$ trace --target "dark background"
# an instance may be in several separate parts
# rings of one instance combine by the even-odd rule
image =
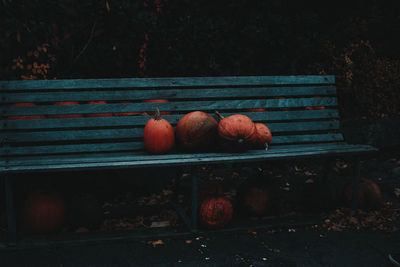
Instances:
[[[0,0],[0,79],[42,79],[129,77],[204,76],[239,75],[336,74],[342,117],[350,119],[392,117],[400,114],[400,10],[398,1],[378,1],[372,0],[340,1],[228,0],[213,1],[197,0],[140,0],[87,0],[83,1],[71,0]]]

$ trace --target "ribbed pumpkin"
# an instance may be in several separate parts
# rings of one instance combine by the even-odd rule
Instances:
[[[57,115],[48,115],[49,118],[80,118],[84,116],[81,114],[59,114]],[[61,101],[63,102],[57,102],[53,104],[55,105],[79,105],[79,102],[73,101]]]
[[[213,229],[223,227],[231,221],[233,213],[233,207],[231,201],[225,197],[221,196],[216,196],[212,197],[208,197],[201,202],[199,212],[199,220],[201,224],[207,228],[211,228]]]
[[[365,210],[375,210],[380,209],[383,205],[382,193],[379,186],[373,180],[362,178],[359,184],[358,201],[358,208]],[[353,194],[353,183],[350,183],[345,186],[344,191],[344,198],[346,205],[351,206],[352,202]]]
[[[91,114],[86,114],[86,117],[111,117],[114,115],[111,113],[89,113]],[[100,101],[89,101],[88,105],[89,104],[106,104],[107,102],[102,100]]]
[[[55,192],[45,191],[36,191],[29,194],[26,199],[24,203],[23,212],[23,216],[24,228],[28,231],[34,233],[41,233],[41,234],[54,232],[59,230],[63,224],[65,219],[65,204],[63,199],[60,194]]]
[[[11,120],[17,120],[34,119],[43,119],[47,118],[43,115],[23,115],[21,116],[9,116],[8,119]],[[12,104],[12,106],[17,107],[25,107],[36,106],[36,104],[32,103],[14,103],[16,104]]]
[[[217,137],[218,129],[218,123],[213,117],[206,113],[201,111],[195,111],[187,114],[181,118],[178,122],[176,129],[176,135],[177,141],[179,145],[183,150],[192,151],[202,151],[206,150],[212,146],[215,142]]]
[[[221,119],[218,125],[218,134],[222,141],[221,142],[224,149],[231,151],[244,151],[248,149],[252,144],[252,140],[256,132],[256,128],[254,122],[250,118],[246,116],[241,114],[237,114],[229,116],[224,118],[220,113],[216,111],[216,113]]]
[[[253,147],[256,148],[263,149],[267,149],[272,140],[272,135],[270,130],[265,124],[261,123],[255,123],[256,130],[256,134],[254,135],[252,139]]]
[[[250,187],[249,187],[244,190],[242,198],[243,204],[244,209],[250,214],[260,216],[265,214],[267,210],[270,205],[270,198],[268,192],[266,188],[252,186]]]
[[[161,117],[159,109],[157,108],[154,118],[149,119],[144,128],[143,136],[144,142],[145,148],[146,146],[147,151],[153,154],[164,154],[168,152],[173,148],[175,140],[174,130],[171,124],[166,120]]]

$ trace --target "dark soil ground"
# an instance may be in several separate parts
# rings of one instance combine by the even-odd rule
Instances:
[[[322,176],[324,169],[323,160],[310,160],[272,164],[204,167],[199,169],[199,175],[202,182],[218,180],[223,183],[228,192],[232,194],[248,181],[255,182],[261,186],[267,185],[273,188],[274,209],[262,218],[235,216],[232,223],[225,229],[213,231],[202,230],[195,234],[188,233],[180,219],[175,223],[173,228],[147,228],[147,234],[134,234],[128,230],[126,236],[120,232],[113,241],[80,242],[98,230],[88,229],[89,233],[73,233],[77,229],[70,227],[58,236],[45,237],[39,240],[34,237],[24,236],[16,249],[3,247],[0,251],[0,266],[42,266],[238,266],[389,266],[388,253],[400,253],[400,222],[398,218],[400,201],[400,154],[394,150],[383,152],[363,160],[361,166],[361,177],[373,180],[380,186],[383,195],[384,207],[377,211],[361,211],[357,214],[352,213],[343,200],[342,192],[345,185],[351,181],[352,170],[350,161],[339,159],[330,162],[328,176]],[[190,180],[182,176],[178,193],[184,195],[188,188]],[[149,183],[154,191],[165,189],[166,181],[157,185]],[[131,220],[119,220],[119,224],[134,226]],[[114,233],[103,222],[103,233]],[[126,198],[116,195],[116,202],[126,201]],[[164,202],[163,198],[156,194],[159,204]],[[123,226],[113,230],[124,230]],[[32,241],[37,242],[39,246],[33,245]],[[64,237],[71,238],[66,243]],[[140,223],[150,224],[145,220]],[[158,218],[149,216],[150,220]],[[144,199],[151,202],[151,198]]]

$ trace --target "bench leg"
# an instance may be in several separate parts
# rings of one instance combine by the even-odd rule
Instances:
[[[198,177],[196,173],[193,173],[192,176],[192,205],[191,214],[191,229],[190,229],[193,233],[197,232],[198,208]]]
[[[358,197],[359,191],[360,173],[360,160],[357,156],[354,160],[354,164],[353,168],[354,176],[353,193],[352,200],[352,207],[353,211],[357,211],[358,207]]]
[[[191,182],[191,213],[191,217],[188,216],[188,215],[180,204],[175,200],[172,201],[172,204],[177,212],[191,232],[193,233],[197,232],[198,208],[198,178],[197,173],[193,172],[187,168],[185,168],[184,171],[191,174],[192,181]]]
[[[16,246],[16,241],[17,237],[16,232],[16,219],[14,202],[13,193],[13,189],[12,184],[9,178],[5,176],[4,180],[5,198],[7,213],[7,228],[8,245],[11,246]]]

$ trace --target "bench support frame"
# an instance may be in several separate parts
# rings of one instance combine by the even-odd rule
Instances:
[[[4,188],[5,192],[4,193],[6,206],[7,216],[7,238],[8,246],[16,246],[17,238],[17,233],[16,218],[15,207],[13,189],[13,185],[11,180],[8,176],[4,176],[6,177],[3,177]]]

